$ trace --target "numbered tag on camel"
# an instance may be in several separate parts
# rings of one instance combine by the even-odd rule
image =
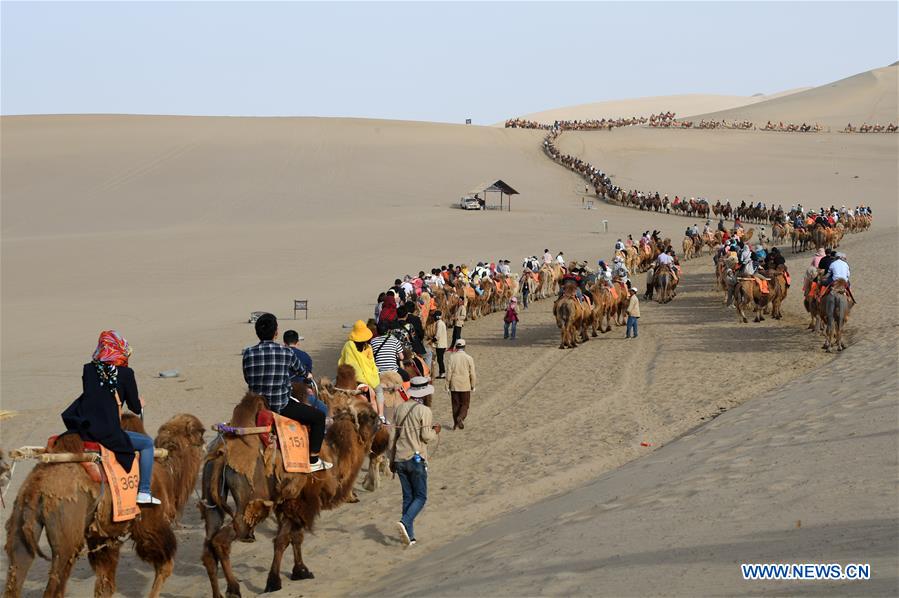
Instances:
[[[274,413],[274,415],[279,445],[285,470],[290,473],[311,473],[308,429],[305,426],[289,418]]]
[[[137,502],[139,479],[139,467],[137,455],[132,464],[131,471],[126,471],[117,460],[114,452],[101,445],[101,462],[108,481],[112,500],[113,516],[113,522],[121,522],[134,519],[140,511]]]

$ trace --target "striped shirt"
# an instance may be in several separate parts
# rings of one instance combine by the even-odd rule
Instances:
[[[371,344],[372,349],[379,372],[394,371],[398,371],[398,362],[402,360],[403,347],[399,340],[392,335],[386,334],[372,339]]]

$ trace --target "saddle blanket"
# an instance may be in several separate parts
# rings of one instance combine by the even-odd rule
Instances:
[[[139,458],[135,458],[130,471],[126,471],[117,460],[114,453],[101,445],[100,449],[101,463],[109,484],[112,500],[113,522],[121,522],[134,519],[140,513],[137,501],[139,478]]]
[[[284,469],[289,473],[311,473],[308,430],[305,426],[289,418],[273,413]]]

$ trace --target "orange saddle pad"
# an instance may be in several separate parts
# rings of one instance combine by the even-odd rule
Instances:
[[[618,292],[614,285],[610,286],[612,287],[609,287],[613,298],[613,302],[617,302],[618,300]]]
[[[757,279],[756,279],[759,285],[761,293],[764,294],[768,294],[769,292],[769,286],[768,281]]]
[[[279,446],[282,453],[282,459],[285,471],[292,473],[311,473],[310,460],[308,429],[298,422],[278,414],[273,414],[278,437]]]
[[[100,452],[102,465],[108,481],[111,495],[113,512],[112,517],[114,522],[121,522],[133,519],[139,514],[139,508],[137,502],[139,479],[139,465],[137,455],[134,460],[130,471],[126,471],[116,459],[115,453],[101,445]]]
[[[468,299],[472,299],[475,298],[476,294],[474,288],[471,286],[466,286],[464,290],[465,295]]]

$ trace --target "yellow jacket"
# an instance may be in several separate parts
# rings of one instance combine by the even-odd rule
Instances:
[[[346,364],[352,366],[356,373],[357,382],[367,385],[373,389],[381,384],[378,371],[370,345],[365,348],[362,352],[357,351],[354,341],[347,341],[342,348],[338,362],[338,366]]]

